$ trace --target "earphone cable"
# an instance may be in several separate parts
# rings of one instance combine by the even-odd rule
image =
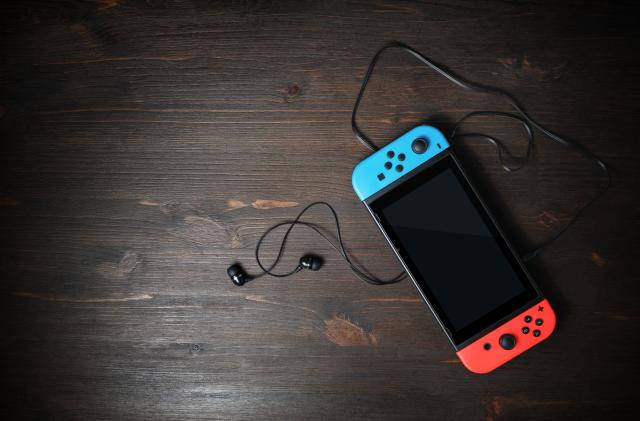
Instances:
[[[577,150],[584,156],[595,163],[605,175],[606,183],[589,201],[576,211],[570,220],[558,231],[548,239],[530,251],[521,256],[524,261],[531,260],[565,233],[593,203],[602,197],[612,184],[611,174],[606,163],[581,144],[558,135],[547,129],[529,116],[517,100],[509,93],[500,89],[467,81],[405,44],[394,41],[384,46],[376,52],[368,67],[364,77],[352,111],[351,124],[353,132],[359,142],[367,148],[373,151],[379,150],[377,146],[361,131],[357,124],[357,112],[375,67],[383,53],[390,49],[399,49],[409,53],[422,63],[461,88],[475,92],[483,93],[501,97],[514,108],[517,114],[498,111],[479,111],[468,113],[458,120],[449,136],[450,140],[466,138],[479,138],[489,142],[496,147],[499,161],[503,169],[508,172],[516,171],[524,166],[532,155],[534,144],[534,128],[540,131],[548,138],[568,148],[573,148]],[[502,142],[494,137],[481,133],[460,133],[459,128],[469,119],[483,115],[500,117],[513,119],[519,121],[524,127],[527,133],[527,148],[524,156],[514,156]],[[517,163],[513,166],[507,165],[504,160],[505,152],[511,160]]]
[[[272,226],[264,232],[256,244],[255,253],[256,261],[263,273],[253,276],[254,279],[267,274],[276,277],[284,278],[292,275],[302,269],[299,265],[288,272],[284,273],[276,273],[272,271],[279,263],[284,253],[286,243],[293,229],[297,226],[303,226],[312,230],[322,237],[331,247],[335,249],[345,262],[354,275],[366,282],[373,285],[386,285],[396,283],[402,280],[406,277],[406,273],[403,272],[392,278],[387,280],[380,279],[368,274],[351,259],[344,245],[338,215],[334,208],[328,202],[318,201],[310,204],[301,210],[294,220],[281,222]],[[335,225],[336,231],[337,243],[315,225],[305,221],[301,221],[302,216],[310,209],[317,206],[324,206],[330,210]],[[260,257],[260,249],[266,237],[272,232],[282,226],[288,226],[282,238],[278,252],[273,262],[266,268]]]

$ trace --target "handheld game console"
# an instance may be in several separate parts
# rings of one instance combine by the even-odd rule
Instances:
[[[502,365],[550,336],[556,324],[554,311],[529,274],[454,156],[447,141],[439,130],[427,125],[416,127],[377,151],[358,164],[353,171],[352,180],[354,190],[370,213],[454,347],[460,360],[473,373],[487,373]]]

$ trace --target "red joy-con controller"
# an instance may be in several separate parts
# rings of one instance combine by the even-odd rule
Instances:
[[[544,299],[537,304],[521,313],[514,318],[482,337],[457,352],[459,358],[467,369],[475,373],[487,373],[504,364],[550,336],[556,326],[556,316],[548,301]]]

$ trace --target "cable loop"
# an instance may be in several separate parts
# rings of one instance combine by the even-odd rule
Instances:
[[[466,138],[480,138],[495,146],[500,164],[506,172],[517,171],[527,163],[533,154],[534,144],[534,129],[538,130],[547,138],[567,148],[575,149],[588,159],[595,163],[605,175],[606,183],[591,199],[576,212],[569,222],[549,239],[523,255],[522,259],[527,261],[535,257],[545,248],[560,238],[593,203],[603,196],[610,187],[612,182],[610,171],[606,163],[581,144],[559,135],[547,129],[530,117],[523,107],[514,96],[504,90],[468,81],[433,61],[416,50],[401,42],[393,41],[377,51],[370,63],[364,77],[353,108],[351,119],[352,130],[358,141],[367,148],[373,151],[379,150],[377,146],[361,131],[357,124],[357,112],[376,64],[383,53],[390,49],[399,49],[407,52],[425,65],[461,88],[475,92],[488,94],[502,98],[514,109],[516,113],[510,113],[498,111],[476,111],[467,114],[457,121],[450,135],[450,140]],[[514,119],[521,122],[527,133],[527,148],[524,156],[517,156],[512,154],[498,138],[482,133],[457,133],[460,127],[466,120],[482,115],[486,115]],[[504,159],[505,153],[515,165],[507,165]]]
[[[281,222],[274,225],[264,232],[256,244],[255,253],[255,258],[262,273],[254,278],[267,274],[276,277],[284,278],[292,275],[301,270],[300,265],[286,273],[274,273],[273,270],[282,258],[287,240],[293,229],[297,226],[304,226],[314,231],[336,250],[348,266],[352,273],[360,279],[373,285],[386,285],[396,283],[402,280],[406,277],[406,273],[402,272],[396,276],[388,280],[383,280],[369,274],[365,270],[355,263],[349,255],[344,245],[338,216],[334,208],[328,202],[318,201],[308,205],[300,211],[296,218],[292,221]],[[301,221],[302,216],[310,209],[315,206],[326,206],[330,211],[335,224],[337,237],[337,243],[335,242],[317,226],[311,223],[305,221]],[[265,238],[272,232],[279,227],[289,225],[281,241],[278,253],[272,264],[266,267],[261,260],[259,254],[260,248]]]

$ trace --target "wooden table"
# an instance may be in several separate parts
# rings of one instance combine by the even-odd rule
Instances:
[[[2,296],[5,419],[487,419],[630,419],[638,401],[639,179],[638,104],[640,97],[635,15],[624,7],[595,2],[569,6],[489,1],[458,1],[447,3],[380,2],[162,1],[103,0],[2,3],[1,10],[0,121],[0,217]],[[305,251],[325,256],[325,267],[318,273],[303,272],[288,280],[265,278],[237,289],[224,272],[236,260],[255,273],[254,246],[261,233],[272,224],[292,217],[307,203],[323,199],[335,205],[342,219],[345,241],[356,258],[381,277],[393,275],[400,267],[350,187],[351,169],[367,154],[350,133],[350,112],[368,62],[378,48],[393,39],[404,41],[469,79],[510,90],[540,122],[582,143],[612,165],[613,187],[571,230],[528,266],[560,315],[557,332],[547,342],[488,376],[472,375],[456,360],[452,348],[410,283],[374,288],[354,278],[336,254],[310,231],[295,230],[282,265],[290,268]],[[525,250],[554,234],[603,185],[602,175],[591,162],[538,136],[534,162],[515,174],[502,172],[493,148],[478,141],[453,145],[519,250]],[[358,116],[362,128],[380,145],[423,121],[447,130],[465,111],[509,108],[495,99],[466,93],[398,51],[383,57]],[[518,153],[523,150],[522,132],[516,125],[489,117],[470,126],[499,136]],[[331,230],[329,215],[317,211],[313,219]],[[264,257],[274,257],[276,238],[268,243]]]

